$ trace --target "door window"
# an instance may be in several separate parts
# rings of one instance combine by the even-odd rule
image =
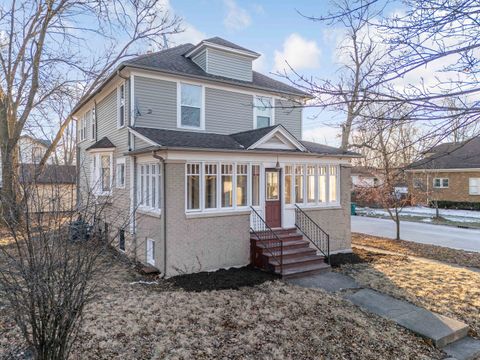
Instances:
[[[267,171],[266,174],[266,200],[269,201],[279,200],[279,175],[277,171]]]

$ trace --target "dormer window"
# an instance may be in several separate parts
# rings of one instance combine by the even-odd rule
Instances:
[[[179,96],[180,100],[179,105],[179,110],[178,127],[190,129],[204,129],[203,112],[203,90],[202,86],[183,83],[179,83]]]
[[[254,108],[255,128],[261,128],[270,126],[274,124],[273,119],[273,99],[269,97],[256,96],[254,102]]]

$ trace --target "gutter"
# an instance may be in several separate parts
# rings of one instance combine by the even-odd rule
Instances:
[[[162,216],[163,220],[163,232],[164,252],[164,268],[163,277],[167,276],[166,275],[167,269],[167,234],[166,211],[166,193],[167,195],[166,188],[166,171],[165,160],[161,155],[157,155],[156,150],[152,151],[152,156],[156,159],[160,160],[162,164],[162,186],[163,198],[162,196],[163,204],[163,212]]]

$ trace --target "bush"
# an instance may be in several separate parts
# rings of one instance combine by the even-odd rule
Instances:
[[[430,200],[429,205],[431,208],[435,208],[435,204],[437,203],[438,204],[438,208],[447,209],[454,209],[469,210],[473,210],[480,211],[480,202],[471,202],[451,201],[440,200],[436,202]]]

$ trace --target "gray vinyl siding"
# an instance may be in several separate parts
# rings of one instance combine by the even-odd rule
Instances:
[[[207,60],[206,51],[204,50],[199,54],[192,58],[192,61],[196,63],[199,66],[205,71],[207,71]]]
[[[275,124],[281,124],[298,139],[302,139],[302,111],[298,104],[291,100],[281,99],[275,99]]]
[[[210,88],[205,88],[205,105],[206,131],[215,133],[228,134],[253,129],[253,96],[251,95]]]
[[[212,74],[245,81],[252,81],[252,59],[244,56],[231,54],[226,52],[212,49],[208,49],[207,58],[208,56],[208,73]]]
[[[177,87],[175,82],[161,80],[135,76],[134,81],[135,107],[136,107],[135,126],[142,127],[160,128],[167,129],[177,129],[177,118],[176,114],[177,108]]]

